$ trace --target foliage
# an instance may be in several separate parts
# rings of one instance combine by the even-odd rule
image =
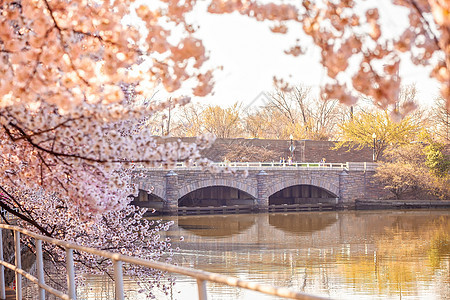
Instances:
[[[239,134],[241,130],[240,125],[240,118],[241,104],[236,103],[231,106],[226,108],[222,108],[219,106],[207,106],[202,115],[202,123],[205,129],[205,131],[213,134],[219,138],[228,138],[235,137]]]
[[[202,117],[202,112],[205,107],[198,105],[190,103],[190,104],[184,106],[180,108],[180,111],[176,128],[178,129],[171,133],[176,136],[181,136],[194,137],[203,134]]]
[[[178,120],[174,121],[174,130],[172,134],[184,136],[195,136],[205,132],[212,133],[221,138],[249,137],[253,138],[288,139],[291,134],[297,139],[329,140],[334,136],[338,123],[342,116],[342,107],[337,100],[317,100],[310,96],[309,88],[299,86],[289,92],[278,90],[271,95],[270,101],[261,107],[247,107],[244,111],[241,103],[235,103],[227,107],[222,107],[215,105],[187,105],[181,108],[178,114]]]
[[[414,143],[390,147],[385,154],[385,162],[380,162],[375,174],[375,178],[380,182],[399,199],[406,196],[418,199],[435,198],[445,198],[450,197],[450,176],[437,175],[436,170],[436,165],[431,163],[434,162],[427,153],[430,153],[429,147],[421,143]]]
[[[217,137],[222,138],[233,138],[238,136],[242,133],[241,122],[241,106],[239,103],[235,103],[225,108],[223,108],[217,105],[203,105],[193,104],[182,107],[178,117],[178,121],[174,122],[174,126],[176,129],[171,133],[181,136],[198,136],[205,133],[213,134]]]
[[[428,168],[438,176],[441,177],[449,176],[450,170],[450,156],[443,154],[444,149],[444,145],[436,143],[431,143],[425,147],[424,152],[426,156],[426,161],[425,163]]]
[[[359,149],[366,147],[374,148],[374,156],[375,160],[379,159],[386,148],[392,145],[399,145],[406,144],[416,139],[419,129],[415,121],[410,117],[406,117],[398,122],[393,120],[387,111],[383,111],[369,112],[363,111],[354,115],[352,119],[340,125],[341,133],[340,140],[336,145],[336,147],[350,146]],[[375,138],[372,137],[375,133]]]
[[[153,260],[161,260],[168,263],[172,261],[173,250],[171,246],[170,240],[164,240],[159,238],[161,232],[167,231],[172,222],[165,222],[142,219],[146,210],[129,205],[122,209],[104,213],[96,219],[85,220],[83,213],[72,203],[45,193],[41,190],[31,190],[27,191],[13,191],[14,199],[24,199],[21,209],[28,218],[37,222],[41,227],[37,227],[26,220],[20,219],[18,224],[34,232],[81,245],[108,251],[117,252],[125,255],[136,256]],[[109,274],[112,268],[112,261],[101,259],[99,257],[74,250],[74,260],[77,270],[77,280],[83,280],[81,272],[88,272],[92,274]],[[146,282],[148,286],[156,286],[161,278],[165,276],[164,272],[157,270],[151,270],[133,265],[124,265],[126,274],[143,278],[141,281]],[[43,243],[44,250],[61,275],[65,273],[65,249],[48,243]],[[172,280],[169,277],[169,285],[161,285],[162,289],[167,292]],[[43,216],[47,218],[43,223]]]
[[[406,193],[415,191],[416,192],[420,189],[421,183],[421,178],[426,177],[427,173],[423,167],[417,169],[417,166],[421,166],[424,162],[421,149],[415,145],[405,145],[401,147],[396,147],[386,152],[386,162],[379,163],[375,176],[384,186],[387,189],[393,193],[398,200]]]
[[[136,188],[130,182],[134,176],[139,175],[132,162],[139,162],[146,166],[172,166],[178,160],[192,160],[202,165],[206,162],[200,158],[199,150],[209,146],[210,138],[192,145],[176,142],[157,146],[146,130],[134,130],[128,122],[139,124],[138,120],[150,110],[129,107],[125,105],[84,105],[75,112],[59,114],[53,105],[42,103],[37,110],[29,111],[17,105],[1,110],[2,131],[0,167],[3,175],[0,179],[1,186],[0,207],[17,217],[21,226],[45,235],[76,242],[87,246],[105,249],[126,254],[132,254],[159,260],[170,253],[170,246],[159,240],[158,232],[150,228],[147,221],[142,220],[143,211],[128,205],[130,201],[129,194],[136,194]],[[107,270],[110,266],[107,261],[79,253],[77,257],[77,274],[90,273],[100,270]],[[47,245],[48,254],[58,266],[64,266],[58,263],[63,261],[64,252]],[[163,274],[148,269],[145,273],[157,282]],[[144,276],[144,273],[129,269],[127,274]],[[140,235],[139,230],[147,230]]]
[[[393,36],[388,27],[381,26],[381,20],[386,17],[381,10],[371,5],[361,6],[359,1],[304,1],[297,6],[288,4],[260,4],[253,2],[244,4],[240,1],[231,1],[213,0],[208,9],[211,13],[231,13],[236,11],[261,21],[265,20],[274,21],[271,31],[278,33],[288,33],[288,23],[299,22],[304,32],[319,49],[321,54],[320,62],[326,69],[329,80],[322,89],[325,98],[336,99],[350,105],[357,101],[354,91],[369,96],[383,109],[397,101],[401,80],[398,74],[400,63],[406,56],[400,54],[409,53],[411,62],[419,65],[432,66],[431,76],[441,83],[441,94],[450,107],[449,67],[450,63],[450,5],[448,1],[424,0],[411,1],[399,0],[393,3],[407,9],[409,23],[398,36]],[[309,40],[299,35],[296,43],[285,53],[296,56],[306,53],[305,45],[300,45],[300,41]],[[285,88],[285,81],[275,79],[275,83]],[[352,73],[351,80],[345,72]],[[354,69],[358,65],[357,72],[348,71]],[[384,68],[379,68],[381,62]]]
[[[431,121],[432,119],[432,130],[435,137],[440,141],[449,145],[450,141],[450,108],[446,106],[446,101],[442,98],[436,98],[434,105],[432,108]]]

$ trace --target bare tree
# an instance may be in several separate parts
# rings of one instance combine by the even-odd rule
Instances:
[[[437,98],[433,107],[433,111],[432,112],[431,117],[433,124],[433,132],[437,138],[439,140],[446,144],[450,143],[450,109],[446,105],[445,99],[441,98]]]
[[[275,91],[271,96],[271,102],[266,106],[270,109],[280,112],[291,125],[290,132],[297,138],[303,138],[321,140],[327,140],[333,137],[337,126],[337,122],[341,113],[339,101],[334,99],[329,100],[315,99],[311,96],[311,88],[303,86],[297,86],[287,92],[280,90]]]
[[[204,132],[202,121],[202,115],[204,108],[204,106],[197,104],[189,104],[180,108],[177,115],[173,131],[173,135],[177,136],[181,136],[192,137],[200,135]]]
[[[242,134],[241,113],[241,104],[236,103],[231,106],[226,108],[223,108],[219,106],[214,106],[210,105],[205,108],[202,113],[202,120],[205,130],[206,131],[215,135],[219,138],[232,138],[237,137]]]

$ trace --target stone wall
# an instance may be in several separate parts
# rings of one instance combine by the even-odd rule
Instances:
[[[372,161],[372,148],[366,147],[360,150],[350,149],[346,147],[338,149],[333,149],[336,142],[328,141],[294,140],[293,145],[295,146],[294,155],[294,160],[301,162],[318,162],[325,157],[327,162],[336,162],[340,163],[349,161],[356,162]],[[211,148],[203,151],[202,154],[207,158],[213,161],[224,161],[227,153],[235,145],[240,145],[256,147],[268,150],[274,153],[270,161],[278,162],[282,156],[287,159],[290,155],[289,146],[290,148],[290,140],[253,139],[247,139],[239,138],[237,139],[217,139]],[[195,138],[181,138],[169,137],[167,138],[159,138],[159,141],[165,141],[170,142],[180,139],[181,141],[191,143],[195,141]],[[255,161],[255,159],[248,159],[242,158],[246,161]]]
[[[336,147],[335,146],[335,142],[327,141],[316,141],[304,140],[299,142],[302,148],[304,149],[300,152],[303,156],[300,161],[307,162],[317,162],[324,158],[325,158],[327,162],[368,162],[372,161],[373,157],[372,149],[366,147],[360,150],[350,149],[348,147],[344,147],[336,150],[332,148]]]

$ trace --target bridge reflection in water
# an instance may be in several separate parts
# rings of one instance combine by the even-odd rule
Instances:
[[[163,219],[176,222],[166,236],[172,239],[173,247],[182,249],[173,257],[180,266],[187,266],[279,286],[285,286],[304,292],[339,299],[450,299],[450,210],[418,211],[385,211],[355,211],[263,214],[245,215],[187,216],[168,216]],[[209,283],[208,292],[212,299],[276,299],[234,288]],[[167,298],[159,294],[157,299],[193,299],[196,292],[195,281],[179,276],[173,291]],[[86,288],[93,296],[86,299],[104,298],[109,288],[108,278],[97,278],[89,279]],[[142,299],[137,296],[129,299]]]
[[[349,211],[344,212],[313,212],[215,216],[186,216],[170,217],[176,223],[169,233],[174,245],[182,249],[176,260],[183,265],[269,283],[280,286],[288,286],[301,291],[339,299],[348,299],[356,296],[367,299],[404,298],[420,296],[432,299],[450,299],[450,275],[450,211]],[[253,299],[227,287],[214,286],[213,299]],[[178,241],[182,235],[184,240]],[[263,295],[260,299],[266,299]]]
[[[193,216],[189,218],[180,218],[177,223],[178,227],[190,232],[195,235],[209,237],[228,237],[242,232],[251,228],[256,222],[258,216],[252,215],[246,215],[248,214],[239,216],[235,215],[219,216],[208,217],[200,216]]]
[[[194,216],[187,218],[178,218],[177,226],[197,236],[214,237],[228,237],[245,232],[256,224],[264,226],[264,224],[258,223],[263,215],[252,215],[247,214],[239,216],[237,215],[215,216],[208,217],[202,216]],[[296,234],[308,234],[322,230],[333,224],[337,221],[337,214],[333,213],[317,214],[312,215],[305,213],[295,213],[281,214],[277,213],[275,214],[268,214],[268,225],[285,232],[290,232]],[[264,230],[268,232],[269,228]]]

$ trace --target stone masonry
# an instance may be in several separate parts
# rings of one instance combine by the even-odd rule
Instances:
[[[220,173],[216,174],[205,172],[198,168],[178,168],[172,171],[160,169],[142,170],[141,175],[136,180],[139,188],[162,200],[164,211],[173,214],[177,212],[179,199],[190,192],[206,187],[215,186],[222,186],[235,188],[245,192],[252,196],[254,208],[261,211],[268,210],[269,197],[279,191],[291,186],[300,185],[310,185],[322,188],[337,198],[339,205],[350,206],[358,199],[376,199],[386,194],[382,187],[377,185],[373,179],[375,163],[347,163],[346,168],[339,168],[313,167],[309,168],[291,167],[274,167],[248,168],[248,176],[225,174]]]

